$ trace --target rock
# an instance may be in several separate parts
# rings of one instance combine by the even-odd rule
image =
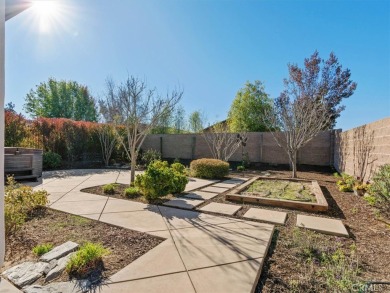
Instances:
[[[75,253],[71,253],[60,259],[56,262],[56,266],[51,269],[47,274],[45,280],[45,282],[49,282],[59,276],[64,271],[69,260],[74,254]]]
[[[56,283],[52,283],[48,285],[44,286],[35,285],[27,287],[23,289],[23,292],[28,293],[71,293],[82,292],[78,286],[78,285],[71,282],[60,282]]]
[[[77,243],[70,241],[68,241],[68,242],[56,247],[50,251],[45,254],[41,256],[40,260],[45,262],[49,262],[53,260],[54,259],[59,259],[64,256],[74,251],[78,248],[79,245]]]
[[[4,276],[10,281],[16,285],[20,287],[25,287],[23,286],[29,285],[33,283],[42,276],[43,273],[48,270],[49,264],[42,262],[35,263],[31,262],[26,262],[19,265],[13,267],[3,272],[3,276]]]

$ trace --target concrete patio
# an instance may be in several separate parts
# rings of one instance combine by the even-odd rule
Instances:
[[[184,210],[166,206],[149,205],[131,201],[111,198],[80,192],[81,189],[113,182],[128,183],[130,176],[129,171],[109,170],[71,170],[67,171],[45,172],[41,182],[33,184],[35,189],[44,189],[48,191],[51,208],[97,220],[130,229],[149,233],[166,239],[165,241],[111,277],[108,283],[98,289],[103,292],[242,292],[251,292],[255,289],[274,229],[273,225],[211,215],[196,211]],[[216,181],[191,179],[185,190],[189,191],[208,186]]]

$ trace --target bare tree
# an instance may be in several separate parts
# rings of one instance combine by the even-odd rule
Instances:
[[[172,112],[172,111],[181,98],[184,92],[175,90],[163,97],[158,94],[155,89],[148,89],[146,82],[130,75],[124,83],[116,86],[112,80],[107,80],[107,86],[106,99],[100,101],[102,113],[106,120],[125,127],[122,134],[116,126],[117,137],[124,148],[131,163],[131,174],[130,183],[134,182],[137,155],[147,135],[159,122],[167,112]]]
[[[373,155],[374,147],[374,139],[375,135],[374,130],[370,131],[366,131],[366,125],[354,129],[353,134],[353,140],[354,144],[353,146],[354,164],[354,168],[355,176],[359,178],[363,181],[368,173],[370,178],[372,171],[373,163],[378,159]]]
[[[103,160],[105,164],[106,168],[109,164],[109,162],[117,142],[117,141],[113,124],[101,124],[96,130],[98,135],[101,147]]]
[[[276,100],[272,111],[267,111],[264,117],[267,120],[263,121],[272,129],[279,128],[283,131],[279,132],[271,132],[278,145],[285,150],[288,155],[292,172],[292,177],[297,178],[297,158],[298,150],[301,148],[316,136],[325,126],[329,124],[331,118],[328,114],[327,108],[322,101],[311,99],[307,97],[298,98],[292,102],[287,96],[282,95]]]
[[[228,126],[224,123],[218,123],[211,127],[209,131],[203,132],[203,136],[212,154],[213,158],[225,161],[228,161],[230,158],[238,149],[241,146],[242,140],[246,140],[247,136],[245,132],[239,133],[230,133]]]

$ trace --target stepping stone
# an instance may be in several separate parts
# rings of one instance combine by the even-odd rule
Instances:
[[[205,206],[199,209],[202,211],[205,211],[223,214],[228,215],[232,215],[236,213],[237,211],[241,209],[241,206],[229,204],[217,203],[212,202]]]
[[[182,208],[188,209],[192,209],[198,206],[204,202],[204,200],[191,199],[187,198],[177,198],[163,203],[163,205],[168,206]]]
[[[350,237],[346,229],[341,220],[331,219],[326,218],[309,216],[301,215],[297,215],[297,221],[296,226],[305,228],[316,231],[321,233],[333,235],[337,236],[341,236]]]
[[[213,198],[219,194],[217,193],[206,192],[198,191],[193,191],[193,192],[186,194],[182,197],[193,199],[208,200]]]
[[[211,187],[207,187],[200,190],[201,191],[216,193],[222,193],[228,190],[229,188],[216,187],[210,186]]]
[[[244,215],[243,217],[250,219],[259,220],[268,222],[278,224],[284,225],[286,220],[287,214],[288,213],[283,212],[264,209],[256,208],[250,208]]]
[[[40,260],[45,262],[49,262],[54,259],[58,259],[63,257],[64,256],[69,254],[77,249],[79,245],[77,243],[70,241],[67,242],[57,247],[56,247],[50,251],[41,256]]]
[[[218,183],[211,186],[214,187],[219,187],[226,188],[230,189],[235,187],[235,186],[239,184],[240,183],[228,183],[220,182],[222,183]]]
[[[41,277],[43,273],[48,272],[49,264],[45,262],[40,262],[36,263],[32,262],[25,262],[21,264],[13,267],[5,271],[2,275],[6,277],[11,282],[19,287],[23,287],[31,284]]]

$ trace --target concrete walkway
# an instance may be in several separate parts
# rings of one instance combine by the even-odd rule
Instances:
[[[100,292],[150,292],[224,292],[253,292],[257,284],[263,262],[269,246],[274,227],[271,225],[215,216],[195,211],[183,210],[170,207],[152,205],[84,193],[80,189],[114,182],[129,183],[130,171],[96,170],[68,170],[70,171],[49,172],[45,173],[41,182],[34,184],[36,189],[46,189],[50,194],[49,199],[51,208],[97,220],[130,229],[149,233],[166,239],[165,241],[111,277],[108,283],[99,288]],[[209,185],[216,181],[191,179],[185,190],[189,191]]]

